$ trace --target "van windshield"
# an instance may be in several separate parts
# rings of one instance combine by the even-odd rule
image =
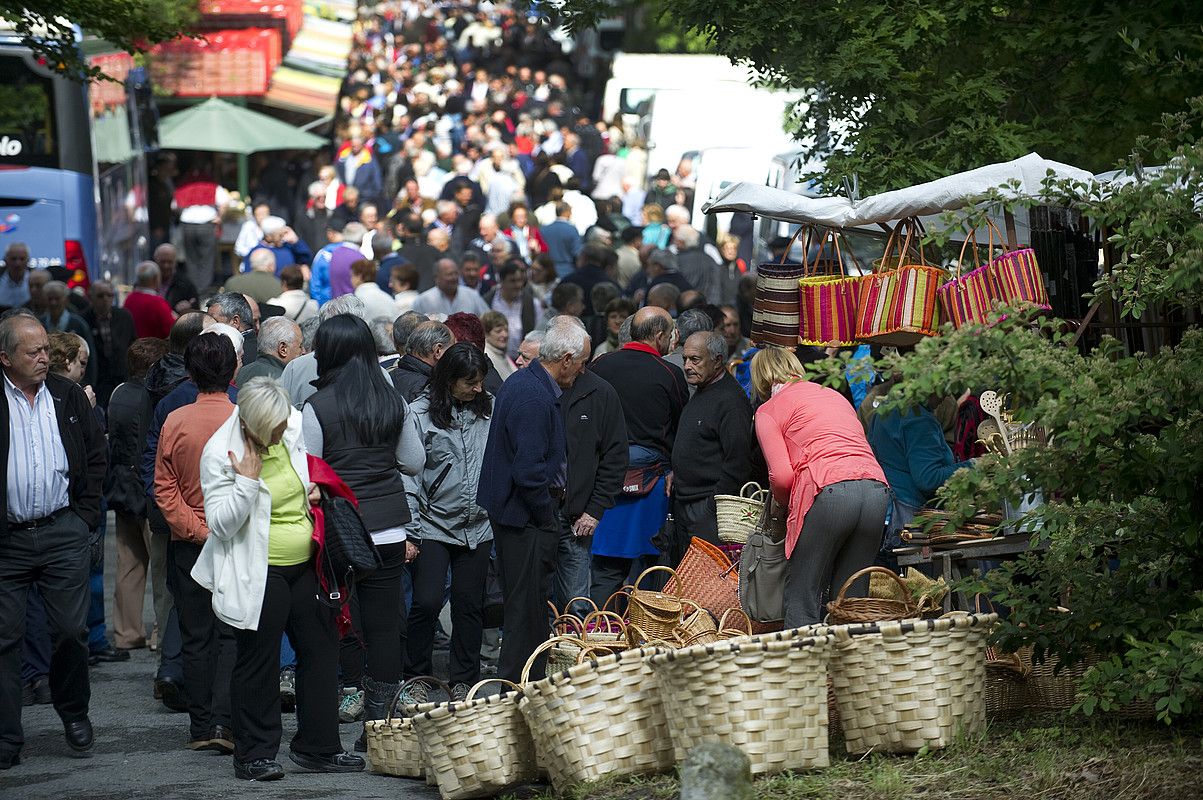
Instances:
[[[54,107],[54,86],[51,78],[37,74],[22,57],[14,55],[0,55],[0,168],[11,166],[59,168],[57,129]]]

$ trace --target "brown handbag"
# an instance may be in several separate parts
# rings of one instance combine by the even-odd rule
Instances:
[[[697,537],[692,537],[688,548],[673,577],[666,586],[665,591],[691,601],[718,618],[731,608],[739,608],[738,575],[729,557],[715,545]]]

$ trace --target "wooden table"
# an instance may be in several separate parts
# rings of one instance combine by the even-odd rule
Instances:
[[[893,551],[897,558],[899,567],[937,564],[941,575],[950,588],[943,601],[944,613],[953,610],[953,583],[962,578],[968,562],[983,560],[1013,560],[1029,550],[1044,550],[1047,546],[1041,541],[1032,545],[1032,533],[1021,533],[980,540],[968,541],[939,549],[934,548],[930,545],[909,546],[897,548]],[[957,590],[957,607],[962,610],[974,611],[972,603],[962,592]]]

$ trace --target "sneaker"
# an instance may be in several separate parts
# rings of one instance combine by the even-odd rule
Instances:
[[[363,717],[364,711],[364,698],[365,694],[363,690],[357,690],[353,687],[345,687],[343,693],[339,708],[339,719],[341,723],[348,724],[360,721]]]
[[[451,688],[450,701],[454,703],[466,702],[471,687],[465,683],[454,683]]]
[[[295,669],[291,668],[286,668],[280,671],[280,686],[281,710],[286,713],[294,711],[296,707],[296,678]]]
[[[422,705],[430,702],[429,697],[429,688],[427,684],[423,682],[417,682],[410,685],[400,694],[398,702],[398,707],[409,705]]]

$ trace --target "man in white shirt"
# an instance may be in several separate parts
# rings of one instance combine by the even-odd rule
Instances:
[[[480,316],[490,309],[475,290],[460,285],[460,268],[453,259],[445,258],[436,262],[435,287],[421,293],[414,302],[413,310],[424,315],[439,315],[444,319],[454,313],[464,312]]]
[[[14,242],[6,249],[4,260],[4,271],[0,275],[0,307],[16,308],[23,305],[30,300],[28,266],[29,256],[28,247],[24,243]]]

